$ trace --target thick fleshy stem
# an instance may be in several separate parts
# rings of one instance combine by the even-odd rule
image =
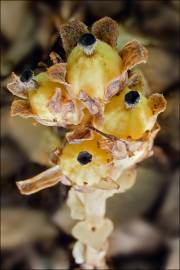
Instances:
[[[74,226],[72,230],[72,234],[77,240],[74,246],[73,251],[73,255],[76,263],[81,265],[82,269],[108,269],[106,262],[106,256],[108,249],[108,239],[111,234],[113,230],[113,225],[112,221],[105,217],[106,209],[106,205],[107,199],[115,194],[120,193],[124,193],[134,185],[136,177],[136,167],[131,168],[123,171],[121,175],[117,181],[119,188],[116,189],[111,187],[110,189],[88,188],[79,189],[76,187],[72,187],[69,192],[68,197],[67,203],[69,207],[71,212],[71,216],[74,220],[78,220],[78,223]]]
[[[71,187],[67,203],[70,208],[72,218],[80,221],[76,224],[72,230],[72,234],[77,240],[74,246],[73,251],[73,255],[76,262],[77,263],[82,265],[83,269],[108,269],[106,262],[106,254],[108,247],[108,239],[113,229],[113,223],[109,219],[105,218],[106,202],[107,198],[111,197],[116,191],[114,190],[101,190],[99,189],[95,190],[79,191]]]

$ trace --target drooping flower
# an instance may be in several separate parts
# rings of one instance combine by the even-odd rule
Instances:
[[[120,95],[115,95],[107,105],[106,105],[103,117],[100,121],[95,118],[94,123],[94,127],[106,134],[115,136],[120,139],[127,139],[136,140],[140,139],[148,132],[152,130],[156,122],[158,114],[165,110],[166,106],[166,101],[162,94],[154,94],[147,99],[142,91],[133,90],[127,87],[118,94]]]
[[[66,24],[60,25],[60,34],[62,39],[62,43],[67,55],[67,63],[59,62],[59,57],[53,58],[54,64],[45,71],[35,76],[32,72],[28,71],[23,72],[19,77],[13,73],[12,80],[7,87],[12,94],[20,98],[14,101],[12,105],[12,115],[19,115],[25,118],[32,117],[43,125],[68,127],[73,128],[81,123],[84,119],[83,115],[88,113],[102,118],[105,104],[110,101],[111,97],[123,89],[128,83],[128,71],[136,65],[147,61],[147,50],[140,44],[136,41],[129,42],[119,52],[116,48],[116,44],[119,30],[118,24],[110,18],[106,17],[94,23],[90,32],[86,26],[81,22],[74,20]]]
[[[128,74],[127,71],[136,65],[147,61],[147,50],[141,45],[137,41],[133,41],[125,45],[119,53],[116,48],[116,44],[118,36],[118,32],[119,28],[117,23],[108,17],[105,17],[95,23],[92,27],[91,32],[88,33],[85,24],[84,27],[84,35],[76,35],[76,43],[74,38],[71,45],[77,44],[74,48],[72,45],[72,49],[67,59],[67,82],[72,85],[72,94],[77,98],[83,102],[92,115],[101,114],[104,109],[104,105],[109,101],[111,97],[124,88],[127,83]],[[63,33],[62,38],[65,50],[66,48],[67,39],[71,40],[68,32],[69,28],[73,28],[75,22],[60,27]],[[78,28],[82,27],[82,23]],[[65,32],[67,31],[66,36]]]
[[[82,106],[76,101],[69,98],[68,93],[66,89],[68,86],[65,81],[65,63],[60,63],[54,65],[47,70],[47,72],[42,72],[35,76],[29,77],[27,81],[22,81],[22,75],[19,77],[13,74],[14,79],[12,83],[8,84],[8,89],[15,95],[24,99],[17,99],[12,103],[11,112],[12,116],[19,115],[25,118],[33,117],[37,121],[45,125],[52,126],[60,126],[65,127],[79,124],[83,117]]]

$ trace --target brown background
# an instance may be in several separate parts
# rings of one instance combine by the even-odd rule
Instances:
[[[112,197],[108,204],[108,214],[115,223],[115,230],[112,236],[108,259],[111,269],[133,270],[138,269],[179,269],[179,215],[178,203],[179,197],[179,174],[178,169],[179,161],[179,64],[179,1],[167,0],[147,1],[129,0],[125,1],[1,1],[1,98],[1,185],[2,189],[1,200],[1,239],[2,269],[14,270],[41,269],[74,269],[78,266],[74,264],[71,254],[73,240],[69,234],[72,223],[65,202],[67,195],[67,189],[60,185],[40,192],[29,197],[24,197],[20,195],[16,187],[15,182],[32,176],[44,170],[47,158],[47,145],[50,145],[49,134],[46,127],[35,128],[31,122],[18,118],[10,118],[10,105],[13,98],[5,88],[13,70],[19,74],[27,67],[34,69],[40,60],[48,63],[48,55],[53,49],[64,58],[64,54],[56,25],[75,17],[81,19],[88,25],[100,18],[107,15],[118,21],[121,28],[118,44],[119,48],[128,40],[137,39],[148,47],[149,53],[149,62],[141,67],[146,77],[150,87],[150,92],[163,92],[168,101],[167,109],[159,119],[162,128],[155,142],[154,156],[141,164],[138,170],[138,177],[135,185],[129,192]],[[61,134],[62,130],[55,131]]]

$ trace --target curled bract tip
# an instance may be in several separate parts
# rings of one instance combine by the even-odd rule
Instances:
[[[92,27],[92,33],[99,39],[109,44],[113,47],[116,47],[116,45],[119,33],[119,27],[116,21],[115,21],[109,17],[105,17],[95,22]]]
[[[63,179],[62,174],[59,168],[59,166],[55,166],[43,172],[36,176],[26,180],[16,182],[18,188],[21,194],[25,195],[29,195],[39,191],[55,185]]]
[[[36,75],[31,72],[25,71],[19,76],[12,74],[12,81],[8,84],[8,88],[11,93],[19,97],[27,100],[27,104],[13,103],[12,114],[20,115],[23,117],[32,117],[43,125],[75,128],[83,122],[84,115],[87,111],[92,117],[102,120],[104,116],[104,110],[114,96],[119,94],[128,86],[143,88],[142,80],[139,79],[136,73],[132,76],[129,72],[135,65],[146,62],[148,53],[146,49],[135,40],[125,44],[119,53],[116,48],[116,43],[119,31],[119,26],[115,21],[108,17],[104,17],[93,24],[91,31],[88,31],[87,26],[83,23],[77,20],[73,20],[60,26],[60,33],[63,46],[67,54],[67,62],[63,62],[60,56],[53,52],[50,55],[53,65],[47,68],[47,70]],[[85,134],[86,138],[89,139],[91,135]]]
[[[126,71],[131,69],[137,65],[142,63],[146,63],[148,59],[148,50],[141,44],[138,41],[134,40],[135,41],[131,41],[125,44],[123,48],[121,49],[120,54],[122,58],[123,64],[123,71]]]
[[[56,126],[67,127],[73,125],[78,125],[81,121],[83,117],[83,113],[82,106],[78,101],[70,98],[68,93],[69,89],[69,85],[65,81],[66,68],[66,64],[62,63],[58,63],[50,67],[47,72],[43,72],[33,77],[38,84],[38,88],[18,88],[21,94],[16,91],[16,96],[22,97],[22,92],[26,100],[16,100],[12,103],[11,112],[12,116],[18,115],[24,117],[22,118],[32,117],[38,122],[44,125],[52,126]],[[19,79],[19,77],[15,75],[16,81],[20,84],[17,84],[21,86],[22,84]]]

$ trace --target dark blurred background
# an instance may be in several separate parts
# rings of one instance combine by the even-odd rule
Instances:
[[[0,98],[1,108],[1,253],[1,270],[54,269],[78,269],[72,260],[71,250],[74,240],[70,235],[70,231],[73,224],[66,206],[67,190],[64,186],[58,185],[28,197],[21,196],[16,187],[15,182],[32,176],[46,169],[48,165],[48,152],[57,146],[60,142],[59,135],[63,131],[33,125],[33,121],[10,117],[10,105],[13,99],[12,95],[8,93],[6,86],[12,70],[19,74],[28,67],[34,70],[40,61],[49,63],[48,55],[52,50],[64,57],[64,53],[59,36],[58,25],[73,18],[81,19],[89,26],[98,19],[104,16],[110,16],[119,23],[120,33],[118,41],[118,48],[122,47],[128,40],[137,39],[149,49],[149,60],[147,64],[140,67],[148,82],[149,88],[148,94],[155,92],[163,93],[168,102],[167,110],[163,113],[159,120],[162,128],[155,142],[154,156],[145,161],[139,166],[136,184],[130,191],[115,196],[109,200],[107,214],[115,224],[115,229],[111,238],[108,260],[111,269],[131,270],[179,269],[179,114],[179,54],[180,50],[179,41],[179,26],[180,0],[174,0],[79,1],[1,1],[1,94]]]

